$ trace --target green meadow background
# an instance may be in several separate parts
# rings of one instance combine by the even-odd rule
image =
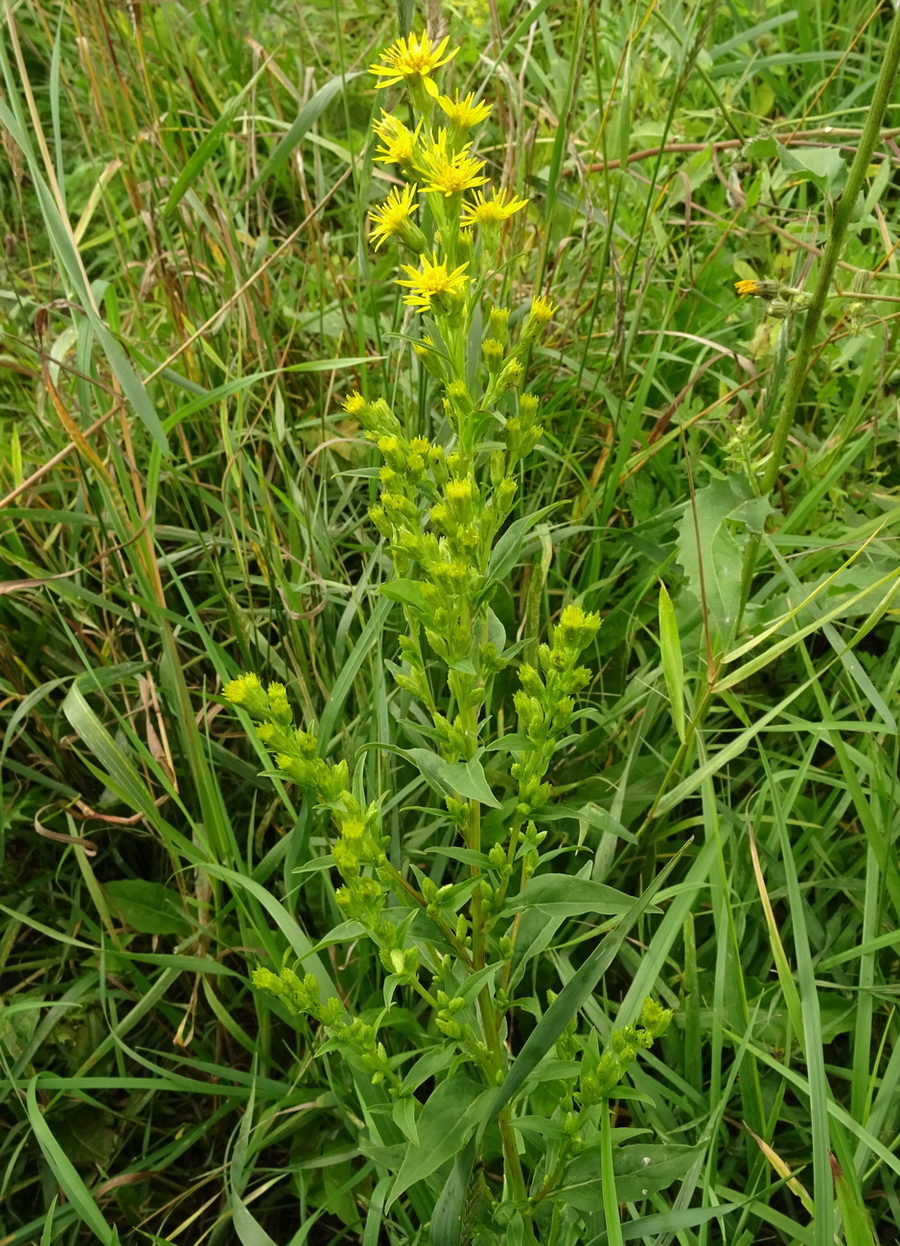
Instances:
[[[282,681],[330,758],[356,760],[393,836],[428,835],[420,785],[403,758],[367,743],[402,744],[391,661],[399,624],[379,587],[392,572],[367,512],[377,487],[371,450],[339,405],[349,387],[388,397],[416,432],[431,420],[406,346],[392,251],[367,245],[365,211],[388,192],[390,171],[372,162],[373,59],[424,11],[374,0],[6,1],[0,6],[0,234],[0,644],[2,892],[0,931],[0,1244],[153,1242],[284,1246],[421,1242],[401,1202],[380,1218],[347,1066],[322,1057],[247,983],[251,968],[292,955],[337,923],[331,876],[307,867],[325,852],[325,826],[297,792],[273,782],[219,692],[242,669]],[[621,1212],[626,1239],[686,1246],[867,1246],[900,1243],[898,628],[898,234],[900,99],[895,88],[850,230],[771,497],[759,492],[803,313],[779,321],[733,283],[757,278],[811,291],[841,185],[865,125],[894,10],[868,0],[732,1],[451,0],[430,6],[431,26],[461,45],[451,82],[495,101],[481,144],[493,178],[531,200],[511,221],[499,290],[511,306],[549,292],[560,311],[532,361],[528,387],[542,396],[546,433],[520,488],[518,516],[554,503],[493,606],[511,635],[539,638],[568,599],[603,614],[577,731],[554,770],[561,872],[592,862],[592,877],[635,895],[683,848],[656,913],[640,922],[585,1012],[608,1035],[623,999],[652,994],[676,1013],[672,1029],[635,1072],[616,1122],[651,1143],[688,1144],[691,1162]],[[565,983],[609,925],[588,914],[563,926],[533,993]],[[332,948],[331,968],[355,1008],[378,997],[381,970],[369,945]],[[756,562],[743,612],[740,577],[751,548]]]

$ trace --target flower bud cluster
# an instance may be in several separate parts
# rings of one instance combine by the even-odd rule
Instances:
[[[579,1088],[574,1098],[584,1109],[593,1106],[607,1098],[624,1075],[627,1066],[636,1059],[640,1051],[649,1050],[655,1040],[663,1035],[670,1025],[673,1014],[648,997],[643,1006],[639,1027],[626,1026],[613,1032],[608,1048],[599,1059],[586,1052],[582,1062],[582,1070],[579,1080]]]
[[[320,1000],[319,985],[313,974],[307,974],[302,980],[292,968],[284,967],[277,975],[267,968],[258,968],[253,971],[252,980],[254,986],[269,993],[282,1001],[290,1013],[295,1017],[310,1015],[320,1019]]]
[[[807,310],[812,303],[812,295],[804,290],[789,286],[779,281],[767,280],[744,280],[735,283],[735,289],[741,298],[748,296],[762,298],[767,304],[766,310],[768,317],[778,320],[784,320],[795,313]]]
[[[293,726],[293,716],[284,685],[276,682],[271,683],[264,689],[256,674],[245,674],[225,684],[222,695],[232,703],[244,709],[257,721],[256,733],[275,756],[276,765],[288,778],[307,790],[316,791],[343,785],[345,767],[336,777],[332,772],[336,769],[316,757],[317,748],[315,736]]]
[[[580,606],[571,605],[564,608],[554,632],[552,645],[542,644],[538,652],[540,670],[525,662],[519,669],[521,687],[514,696],[521,731],[534,747],[512,766],[512,774],[519,784],[517,812],[522,818],[547,801],[551,789],[543,780],[560,735],[570,723],[574,708],[573,695],[587,684],[591,676],[590,669],[577,664],[580,653],[591,643],[600,625],[600,615],[584,612]]]
[[[534,822],[530,820],[526,826],[524,834],[524,844],[522,850],[522,886],[534,875],[539,863],[539,849],[546,837],[547,832],[538,832]],[[549,795],[549,785],[541,784],[535,794],[536,801],[542,805]],[[525,808],[526,803],[520,799],[516,812],[521,816],[521,809]]]
[[[379,959],[384,969],[402,984],[411,985],[418,980],[419,960],[419,951],[415,945],[404,946],[403,938],[397,924],[389,920],[382,920],[373,930],[373,936],[379,944]]]
[[[579,1048],[577,1036],[578,1020],[576,1014],[567,1024],[563,1032],[557,1040],[555,1046],[556,1054],[561,1060],[570,1061],[574,1060],[578,1054]],[[552,1004],[557,997],[556,991],[548,990],[547,995],[548,1004]]]
[[[543,426],[537,421],[538,400],[534,395],[526,393],[518,397],[517,412],[506,421],[506,436],[510,469],[526,458],[537,445],[543,432]]]
[[[488,406],[498,401],[505,392],[522,388],[525,376],[524,362],[528,352],[538,341],[556,310],[550,301],[542,297],[532,299],[531,308],[518,335],[515,345],[511,346],[508,322],[509,309],[493,308],[490,312],[488,334],[482,341],[482,356],[489,376],[483,405]],[[523,442],[520,453],[516,454],[510,432],[508,420],[506,430],[507,448],[512,461],[525,457],[537,443],[543,429],[533,421],[538,402],[533,395],[523,396],[526,400],[523,408],[520,399],[518,415],[512,417],[514,435],[520,437],[525,426],[532,443]]]
[[[392,1082],[391,1092],[395,1097],[401,1085],[393,1071],[384,1043],[378,1040],[376,1028],[358,1018],[348,1020],[344,1009],[337,997],[331,997],[324,1004],[320,1000],[319,984],[313,974],[307,974],[302,978],[292,969],[286,966],[277,974],[266,968],[258,968],[253,971],[252,978],[253,985],[280,1000],[295,1019],[310,1016],[321,1025],[330,1038],[321,1050],[336,1049],[353,1053],[363,1069],[370,1073],[373,1085],[388,1079]]]
[[[279,770],[317,798],[320,805],[331,810],[339,835],[333,846],[334,862],[345,884],[336,893],[336,901],[349,917],[370,925],[377,920],[383,904],[386,889],[377,874],[386,861],[383,841],[378,828],[378,810],[374,803],[364,810],[350,788],[349,770],[345,760],[332,765],[317,756],[317,737],[293,726],[293,716],[284,685],[271,682],[265,690],[256,675],[245,674],[225,685],[223,695],[232,703],[244,708],[257,721],[256,732],[260,739],[274,755]],[[377,876],[363,873],[369,867],[374,868]]]
[[[443,990],[439,990],[436,997],[438,1006],[435,1021],[437,1028],[447,1037],[459,1043],[466,1043],[471,1041],[472,1035],[469,1025],[459,1020],[457,1016],[466,1005],[465,999],[459,996],[451,997]]]

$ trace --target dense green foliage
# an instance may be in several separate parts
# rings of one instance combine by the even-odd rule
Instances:
[[[385,1210],[378,1156],[366,1142],[352,1071],[248,982],[251,969],[294,960],[340,921],[325,820],[297,788],[273,780],[220,699],[223,682],[245,669],[284,683],[328,761],[351,760],[371,793],[392,793],[382,823],[397,852],[445,882],[456,866],[434,854],[428,794],[410,761],[405,701],[389,675],[403,619],[381,588],[392,569],[367,510],[377,497],[377,458],[340,402],[350,388],[390,398],[412,435],[430,436],[433,416],[409,343],[392,250],[367,245],[364,214],[390,184],[373,158],[370,62],[398,33],[394,7],[281,1],[156,5],[37,0],[3,8],[0,207],[8,272],[3,282],[0,438],[0,768],[3,847],[1,1241],[403,1244],[420,1240],[414,1194]],[[897,198],[893,130],[882,130],[851,222],[782,457],[769,458],[805,315],[890,37],[892,9],[830,0],[806,6],[458,2],[441,6],[455,43],[452,83],[496,102],[481,143],[494,177],[532,202],[506,224],[502,299],[517,307],[542,288],[561,308],[529,362],[527,388],[541,396],[544,433],[520,480],[512,521],[555,504],[526,540],[492,607],[528,658],[573,600],[604,619],[582,660],[596,672],[551,771],[553,868],[637,897],[681,849],[671,874],[580,1010],[603,1042],[653,994],[675,1019],[620,1087],[612,1137],[646,1147],[647,1170],[620,1162],[597,1193],[596,1162],[562,1197],[596,1243],[619,1240],[868,1246],[900,1239],[900,1051],[896,1005],[900,908],[897,701]],[[528,988],[531,1029],[617,921],[578,909],[560,925]],[[321,960],[354,1010],[377,1007],[382,969],[363,941],[321,950]],[[736,298],[737,280],[769,282],[763,297]],[[896,90],[883,125],[900,123]]]

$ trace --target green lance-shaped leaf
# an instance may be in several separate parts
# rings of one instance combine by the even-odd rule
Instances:
[[[661,581],[659,600],[659,624],[661,659],[673,722],[680,741],[685,742],[684,692],[684,665],[676,616],[673,604],[665,586]]]

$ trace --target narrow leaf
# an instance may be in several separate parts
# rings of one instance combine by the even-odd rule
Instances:
[[[661,581],[659,600],[659,624],[661,657],[664,677],[669,698],[671,714],[679,740],[683,743],[685,739],[684,698],[684,671],[682,651],[674,607],[665,585]]]
[[[26,1099],[26,1108],[34,1138],[38,1143],[56,1182],[85,1225],[104,1246],[113,1246],[115,1239],[112,1230],[103,1217],[97,1205],[74,1166],[57,1141],[44,1118],[37,1101],[36,1090],[39,1078],[33,1077],[28,1084]]]
[[[463,1076],[456,1076],[442,1083],[433,1093],[422,1109],[417,1124],[420,1146],[407,1146],[404,1159],[387,1203],[388,1207],[413,1184],[429,1176],[444,1163],[458,1153],[489,1113],[493,1092]]]
[[[497,1115],[559,1038],[568,1023],[589,997],[602,974],[609,968],[633,925],[649,907],[652,900],[687,848],[685,844],[623,916],[614,930],[609,933],[568,982],[550,1006],[519,1052],[495,1098],[491,1111],[492,1118]]]

